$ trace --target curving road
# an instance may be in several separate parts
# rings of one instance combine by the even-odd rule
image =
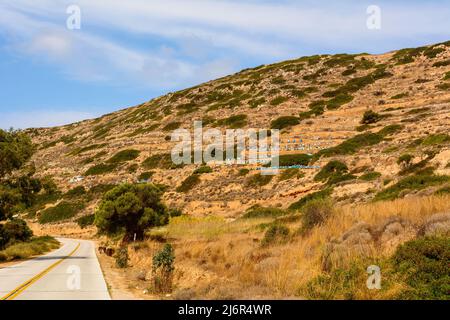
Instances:
[[[110,296],[95,252],[95,246],[93,242],[85,240],[58,239],[61,243],[61,247],[57,250],[45,255],[14,265],[0,269],[0,300],[10,300],[14,299],[31,300],[109,300]]]

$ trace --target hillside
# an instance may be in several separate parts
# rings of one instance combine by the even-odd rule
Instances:
[[[430,167],[435,175],[449,175],[450,143],[450,42],[426,47],[407,49],[380,55],[329,55],[313,56],[250,69],[188,89],[166,95],[134,107],[115,112],[98,118],[60,127],[28,130],[39,148],[33,159],[39,176],[52,176],[62,190],[66,191],[80,185],[89,188],[150,177],[153,182],[167,185],[166,201],[194,215],[214,214],[229,217],[236,217],[255,204],[285,208],[308,194],[326,189],[341,203],[357,203],[374,199],[402,197],[412,193],[431,194],[444,183],[431,182],[431,187],[404,188],[383,194],[379,193],[395,185],[398,181],[419,170]],[[192,180],[183,192],[177,192],[177,188],[199,166],[191,165],[173,168],[168,155],[174,144],[169,140],[171,131],[180,127],[192,129],[194,120],[202,120],[206,128],[281,128],[282,154],[315,153],[313,161],[322,168],[333,159],[347,166],[334,181],[314,179],[319,170],[285,170],[281,175],[262,181],[245,170],[246,166],[218,166]],[[287,140],[293,137],[301,137],[306,146],[313,146],[312,150],[286,150]],[[411,154],[410,168],[405,171],[398,159],[405,154]],[[369,124],[362,125],[363,114],[370,109],[377,114],[368,120]],[[76,183],[69,182],[74,176],[85,176],[84,180]]]

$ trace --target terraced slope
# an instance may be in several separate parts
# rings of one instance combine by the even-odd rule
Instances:
[[[83,198],[86,203],[78,215],[91,213],[98,195],[95,190],[126,181],[132,182],[143,179],[167,185],[166,201],[193,215],[212,214],[233,217],[241,214],[249,207],[255,205],[298,208],[309,198],[329,194],[339,202],[352,203],[398,198],[418,193],[428,194],[448,190],[450,171],[450,42],[430,46],[397,51],[380,55],[359,54],[350,56],[346,54],[313,56],[250,69],[182,91],[171,93],[148,102],[94,119],[60,127],[29,130],[40,149],[33,158],[39,176],[52,176],[64,191],[83,185],[90,195]],[[206,128],[278,128],[282,130],[282,163],[289,165],[311,163],[322,169],[285,170],[272,178],[262,178],[249,166],[211,166],[211,170],[192,165],[175,166],[171,163],[169,154],[174,144],[170,140],[170,133],[177,128],[192,129],[194,120],[202,120]],[[312,148],[304,150],[293,150],[293,138]],[[84,180],[73,183],[69,181],[76,176],[85,176]]]

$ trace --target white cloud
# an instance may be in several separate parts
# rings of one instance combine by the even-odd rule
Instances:
[[[46,111],[36,111],[28,112],[24,111],[18,112],[2,112],[2,116],[0,119],[0,128],[9,129],[12,125],[17,129],[45,127],[50,127],[72,123],[86,119],[93,118],[98,115],[88,112],[66,111],[54,111],[48,110]]]
[[[0,28],[8,32],[8,37],[15,48],[28,55],[41,57],[59,65],[68,76],[85,81],[100,81],[167,89],[184,86],[222,76],[237,69],[242,58],[271,61],[314,52],[312,48],[331,48],[344,51],[361,51],[367,48],[382,51],[389,47],[399,45],[399,39],[413,42],[415,38],[428,36],[445,37],[450,27],[450,7],[423,2],[406,2],[378,1],[382,10],[383,28],[377,33],[366,29],[366,6],[364,2],[336,1],[296,1],[176,0],[132,0],[122,1],[100,0],[79,0],[74,3],[81,7],[81,31],[70,31],[65,28],[66,7],[74,1],[28,0],[3,0],[0,6]],[[146,37],[158,46],[151,48],[145,47]]]

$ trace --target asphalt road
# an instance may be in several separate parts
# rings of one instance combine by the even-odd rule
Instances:
[[[58,239],[61,243],[61,247],[57,250],[45,255],[14,265],[0,269],[0,300],[21,300],[109,300],[110,296],[95,252],[95,246],[93,242],[84,240]]]

